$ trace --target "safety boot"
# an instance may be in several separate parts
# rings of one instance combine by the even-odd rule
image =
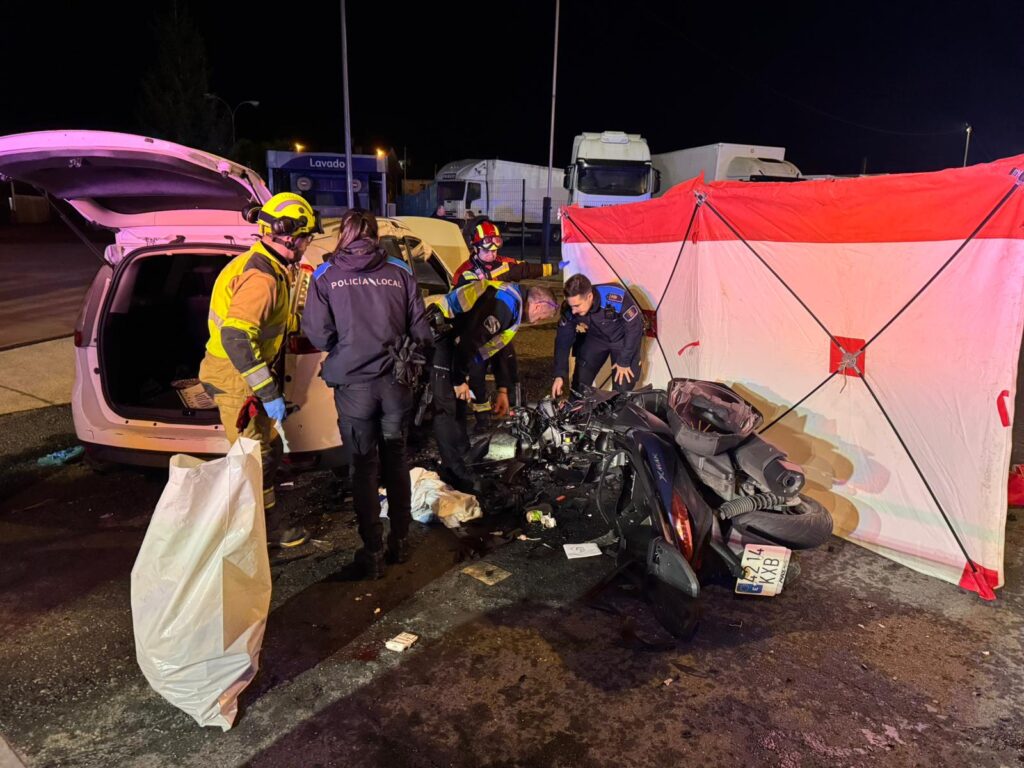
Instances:
[[[407,563],[411,556],[411,546],[408,537],[397,538],[388,536],[387,560],[392,563]]]
[[[386,570],[386,563],[383,549],[373,550],[368,550],[364,548],[357,551],[355,557],[355,562],[360,565],[363,571],[365,580],[378,580],[384,577]]]

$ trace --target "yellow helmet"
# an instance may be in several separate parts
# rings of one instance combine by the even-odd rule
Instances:
[[[319,215],[306,199],[295,193],[283,192],[272,196],[258,211],[255,218],[259,225],[260,235],[284,236],[295,237],[323,232]]]

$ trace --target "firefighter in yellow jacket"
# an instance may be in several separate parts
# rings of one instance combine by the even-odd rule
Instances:
[[[269,512],[275,505],[274,476],[283,454],[282,442],[273,422],[285,420],[286,412],[282,383],[276,378],[274,369],[287,332],[296,321],[291,315],[289,266],[300,260],[314,234],[322,231],[318,216],[304,197],[291,193],[279,193],[249,215],[258,223],[260,238],[250,249],[233,259],[218,276],[212,293],[208,324],[210,336],[199,374],[204,386],[214,397],[226,435],[232,444],[240,435],[260,441],[263,463],[264,505],[268,513],[267,529],[271,539],[283,546],[298,546],[309,536],[302,529],[290,528],[281,532],[278,516]],[[260,402],[247,425],[239,431],[240,413],[253,394]]]

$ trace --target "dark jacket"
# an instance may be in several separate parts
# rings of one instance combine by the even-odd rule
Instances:
[[[411,269],[405,262],[387,256],[374,240],[358,240],[345,249],[337,252],[314,272],[302,317],[302,332],[317,348],[328,353],[320,374],[330,386],[370,381],[391,373],[393,364],[385,347],[408,333],[425,348],[430,345],[432,336],[425,317],[423,301]]]
[[[586,338],[606,343],[610,347],[612,363],[626,367],[640,348],[644,331],[643,317],[635,301],[620,284],[599,284],[593,286],[594,299],[589,312],[583,316],[574,316],[567,303],[563,304],[562,312],[556,334],[553,377],[568,379],[568,360],[577,332],[577,326],[586,326]]]
[[[442,314],[450,320],[453,326],[452,339],[456,339],[451,364],[452,380],[460,383],[464,381],[471,365],[480,365],[497,354],[509,344],[517,331],[522,320],[523,310],[523,300],[517,285],[492,281],[472,281],[448,293],[439,303]],[[515,382],[507,378],[503,368],[501,380],[496,380],[496,385],[508,387]]]

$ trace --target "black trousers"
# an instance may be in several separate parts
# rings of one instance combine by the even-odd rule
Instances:
[[[347,447],[353,498],[360,536],[367,551],[380,551],[383,547],[383,526],[381,521],[378,488],[381,483],[386,488],[392,539],[407,537],[410,523],[411,482],[405,454],[405,431],[412,405],[412,393],[409,388],[396,383],[389,376],[372,382],[344,385],[335,388],[335,401],[339,416],[339,426],[343,440]]]
[[[448,339],[440,341],[435,348],[430,383],[433,390],[434,428],[442,465],[453,474],[463,479],[471,477],[464,459],[470,447],[466,423],[467,403],[455,397],[450,369],[454,352],[454,344]]]
[[[593,385],[594,381],[600,370],[616,348],[613,344],[586,333],[578,336],[573,350],[576,361],[575,369],[572,379],[572,388],[578,390],[580,384],[587,385]],[[612,379],[614,391],[631,391],[635,386],[638,380],[640,371],[639,362],[639,349],[631,357],[629,365],[634,379],[630,382],[617,383]]]
[[[495,355],[482,363],[475,363],[469,367],[467,374],[470,387],[475,399],[474,404],[479,405],[487,404],[487,411],[490,411],[490,399],[487,394],[486,379],[486,372],[490,369],[495,375],[496,381],[506,380],[510,382],[519,382],[517,355],[513,344],[509,343]]]

